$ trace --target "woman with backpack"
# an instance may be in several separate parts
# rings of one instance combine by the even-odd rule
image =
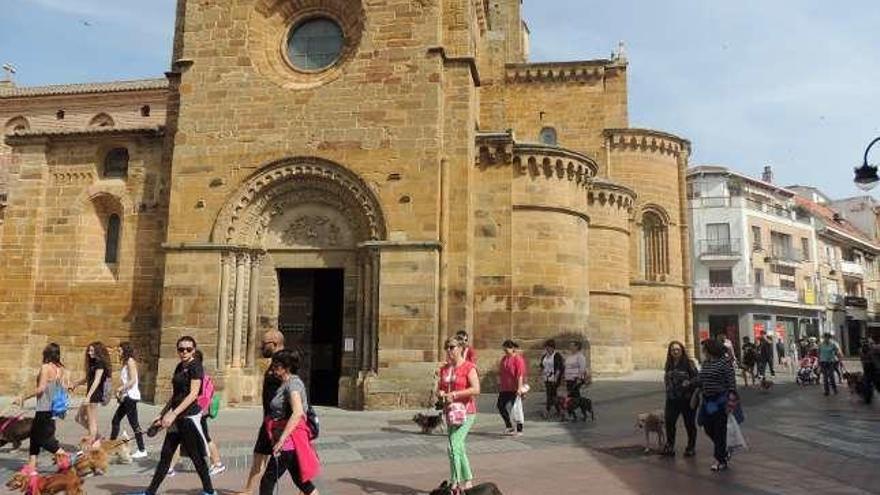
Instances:
[[[62,363],[60,353],[60,346],[55,343],[49,343],[42,352],[42,364],[37,379],[37,384],[33,393],[23,396],[16,402],[22,407],[26,400],[32,397],[36,397],[36,403],[35,414],[29,438],[29,454],[28,465],[33,473],[36,468],[38,454],[42,448],[56,456],[66,455],[55,436],[56,429],[55,417],[63,417],[67,409],[67,395],[64,389],[65,369]]]
[[[120,371],[121,385],[116,394],[118,405],[111,422],[111,440],[115,440],[119,434],[122,417],[127,417],[136,439],[138,450],[130,456],[134,459],[147,458],[143,434],[139,422],[137,408],[138,403],[141,399],[139,388],[138,366],[133,347],[130,342],[122,342],[119,347],[121,367]]]
[[[84,368],[86,372],[86,377],[70,386],[69,391],[73,392],[79,385],[87,384],[86,403],[86,415],[88,431],[86,445],[94,445],[98,443],[99,437],[97,419],[98,405],[106,405],[110,402],[112,381],[111,376],[112,367],[108,349],[100,341],[96,341],[89,344],[86,350]]]
[[[273,455],[270,459],[261,481],[259,491],[260,495],[272,495],[280,478],[285,472],[289,472],[295,486],[305,495],[319,495],[318,491],[312,482],[319,474],[320,464],[311,442],[313,433],[307,418],[308,400],[304,383],[296,374],[299,370],[300,362],[298,354],[290,350],[281,350],[273,355],[270,366],[271,372],[281,381],[281,385],[268,405],[264,422],[266,430],[273,445]]]

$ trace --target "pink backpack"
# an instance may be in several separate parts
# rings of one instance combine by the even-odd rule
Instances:
[[[215,391],[215,385],[210,375],[205,374],[201,388],[201,392],[197,399],[197,403],[202,411],[203,413],[207,412],[211,404]]]

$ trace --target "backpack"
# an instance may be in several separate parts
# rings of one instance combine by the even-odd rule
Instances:
[[[69,406],[69,397],[66,388],[61,384],[59,382],[52,397],[51,408],[52,417],[55,418],[64,419]]]
[[[314,440],[318,438],[320,430],[320,424],[319,419],[316,413],[310,404],[309,404],[306,411],[306,418],[307,424],[310,430],[310,440]]]
[[[220,407],[220,394],[215,394],[212,399],[210,405],[208,409],[208,417],[213,419],[217,417]]]
[[[215,385],[210,375],[205,374],[202,384],[200,393],[197,399],[197,403],[203,413],[208,412],[211,407],[215,391]]]

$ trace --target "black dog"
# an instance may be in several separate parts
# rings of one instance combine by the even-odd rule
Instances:
[[[470,489],[464,490],[464,495],[503,495],[499,488],[495,484],[490,482],[491,483],[484,483],[477,485]],[[451,486],[446,480],[439,487],[431,491],[429,495],[451,495],[454,493]]]
[[[0,416],[0,448],[7,443],[12,443],[13,449],[18,449],[21,445],[22,441],[27,440],[30,436],[31,429],[33,424],[33,418],[27,417],[20,418],[15,416]]]
[[[420,427],[423,434],[431,434],[435,430],[442,427],[442,418],[441,414],[431,415],[421,413],[417,413],[411,420]]]
[[[568,419],[577,420],[577,410],[581,410],[582,421],[586,421],[588,412],[592,422],[595,418],[591,399],[584,397],[559,397],[557,406],[561,410],[565,411]]]

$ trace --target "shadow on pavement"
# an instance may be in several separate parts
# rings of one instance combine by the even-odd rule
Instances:
[[[406,486],[356,478],[340,478],[338,481],[355,485],[361,489],[362,493],[369,494],[398,495],[414,495],[425,494],[428,492],[421,490]]]

